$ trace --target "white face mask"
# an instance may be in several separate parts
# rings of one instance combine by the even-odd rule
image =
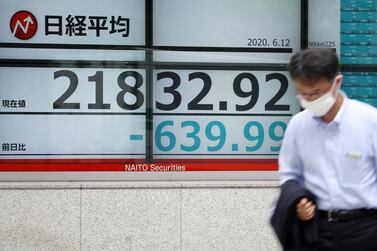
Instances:
[[[329,92],[316,99],[312,101],[309,101],[305,99],[299,95],[297,95],[297,97],[300,102],[301,106],[311,112],[316,117],[321,117],[328,113],[331,108],[332,108],[336,101],[336,99],[334,95],[332,95],[332,94],[335,84],[333,84],[333,86]]]

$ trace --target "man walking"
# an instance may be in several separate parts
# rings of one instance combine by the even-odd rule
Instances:
[[[305,110],[299,113],[292,118],[286,130],[279,158],[279,172],[281,185],[292,179],[316,196],[315,202],[306,197],[301,199],[296,206],[296,215],[301,222],[311,221],[316,215],[318,220],[319,239],[316,245],[317,250],[362,251],[377,251],[377,109],[369,105],[348,98],[340,90],[341,83],[343,78],[339,71],[339,62],[335,53],[329,49],[306,49],[293,56],[289,65],[289,71],[296,84],[297,97]]]

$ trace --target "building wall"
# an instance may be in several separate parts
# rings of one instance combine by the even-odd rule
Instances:
[[[0,250],[108,250],[253,250],[279,250],[279,245],[267,221],[272,201],[277,196],[278,186],[277,181],[246,181],[228,182],[224,181],[200,182],[154,182],[56,182],[52,183],[40,182],[0,182]]]

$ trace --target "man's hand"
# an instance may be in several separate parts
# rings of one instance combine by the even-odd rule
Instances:
[[[304,198],[300,200],[301,201],[297,204],[296,209],[297,215],[300,220],[307,221],[313,218],[315,214],[315,210],[316,206],[310,201],[306,198]]]

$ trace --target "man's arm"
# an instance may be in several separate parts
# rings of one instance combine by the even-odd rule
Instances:
[[[295,137],[296,139],[296,132],[298,129],[294,120],[294,118],[292,118],[286,130],[283,141],[279,156],[279,167],[280,185],[291,179],[295,180],[302,185],[304,180],[303,177],[303,173],[302,164],[300,160],[299,153],[297,147]]]
[[[371,137],[372,143],[372,148],[374,160],[374,164],[376,171],[377,174],[377,121],[376,123],[372,125],[372,133],[371,131],[372,135]]]
[[[304,181],[303,174],[302,164],[299,157],[295,140],[295,131],[298,130],[295,126],[294,121],[291,121],[286,131],[280,153],[279,158],[279,165],[280,185],[291,179],[295,180],[302,185]],[[302,198],[296,207],[297,217],[301,220],[306,221],[312,219],[314,216],[316,207],[314,203],[306,198]]]

